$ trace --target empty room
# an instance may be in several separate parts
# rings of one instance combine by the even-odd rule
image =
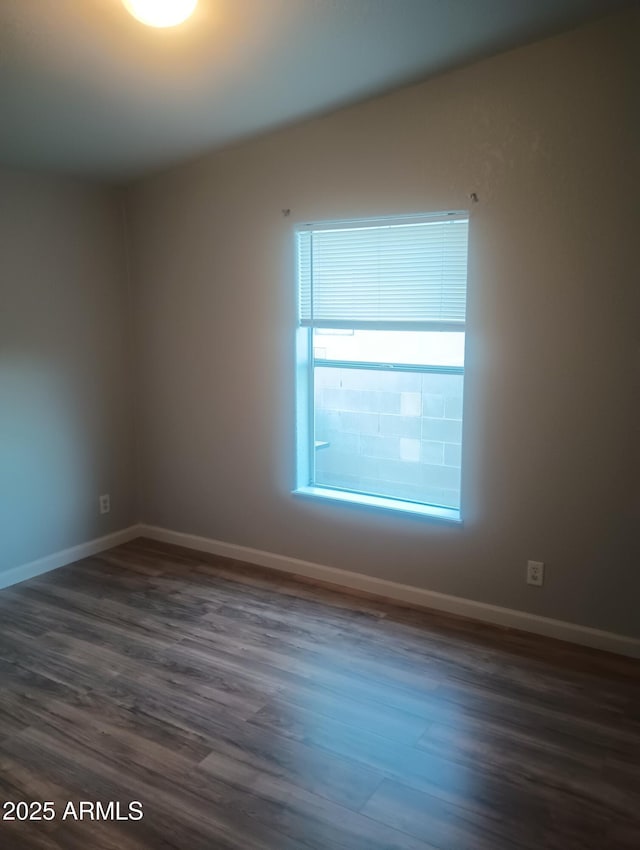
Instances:
[[[0,0],[0,849],[19,850],[636,850],[640,845],[640,278],[635,248],[640,230],[640,4],[626,0]]]

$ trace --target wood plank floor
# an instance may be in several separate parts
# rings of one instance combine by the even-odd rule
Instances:
[[[294,850],[388,850],[502,850],[506,848],[569,850],[640,848],[640,664],[617,657],[447,616],[399,608],[385,602],[351,596],[227,560],[143,540],[138,540],[0,593],[0,801],[53,801],[57,817],[49,822],[0,821],[0,848],[45,850],[210,850],[214,848]],[[131,800],[143,803],[143,820],[61,820],[67,801],[119,801],[124,816]]]

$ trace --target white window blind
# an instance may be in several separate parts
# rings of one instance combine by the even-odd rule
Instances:
[[[318,227],[306,226],[298,231],[299,315],[301,325],[311,327],[336,326],[363,327],[385,323],[400,324],[465,324],[468,223],[467,214],[452,214],[444,217],[404,221],[325,225]]]

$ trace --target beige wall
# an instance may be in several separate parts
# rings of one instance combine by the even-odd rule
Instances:
[[[633,74],[638,19],[628,14],[522,49],[208,157],[136,185],[129,194],[138,347],[142,517],[146,522],[479,600],[628,634],[640,634],[638,532],[638,233]],[[468,207],[468,193],[477,192],[480,202],[471,208],[468,355],[464,434],[463,527],[302,500],[292,496],[294,447],[293,347],[294,301],[292,222]],[[525,585],[526,559],[545,560],[548,574],[542,590]]]
[[[135,517],[132,502],[134,487],[129,371],[128,295],[124,259],[121,201],[114,190],[88,186],[81,183],[0,171],[0,572],[129,525]],[[98,495],[110,492],[113,512],[102,517],[98,512]]]

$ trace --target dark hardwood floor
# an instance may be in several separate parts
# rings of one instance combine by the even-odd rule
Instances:
[[[0,592],[0,801],[52,801],[57,814],[53,821],[0,821],[0,847],[10,850],[143,850],[273,849],[444,850],[541,850],[620,850],[640,847],[640,665],[634,661],[443,615],[421,612],[308,584],[231,561],[138,539],[111,551]],[[118,801],[124,817],[132,800],[143,803],[143,820],[62,820],[67,801]]]

